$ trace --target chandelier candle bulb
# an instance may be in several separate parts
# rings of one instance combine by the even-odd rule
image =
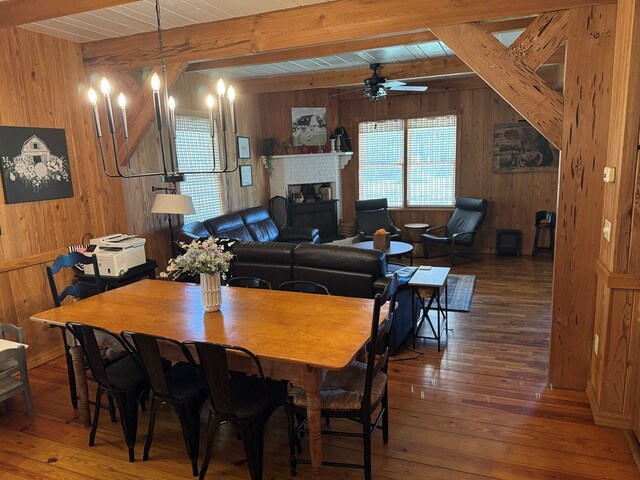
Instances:
[[[115,124],[114,122],[112,106],[110,98],[110,86],[108,81],[104,76],[100,82],[101,90],[104,96],[105,105],[105,109],[110,133],[115,133]]]
[[[226,88],[223,80],[219,79],[217,86],[217,91],[219,98],[219,105],[218,105],[222,131],[226,133],[226,121],[225,117],[224,112],[223,98],[225,93]]]
[[[98,112],[97,101],[97,95],[94,89],[90,88],[88,92],[88,96],[92,109],[96,134],[98,138],[102,137],[101,129]]]
[[[125,139],[128,139],[128,130],[126,112],[126,99],[125,95],[121,92],[118,97],[118,103],[120,107],[122,125],[123,127],[123,134]]]
[[[227,91],[230,107],[231,118],[232,126],[232,131],[234,135],[237,134],[237,126],[235,108],[235,91],[234,87],[230,85]]]

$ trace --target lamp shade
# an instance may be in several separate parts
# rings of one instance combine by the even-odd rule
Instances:
[[[186,195],[172,194],[165,194],[157,193],[150,213],[163,214],[194,214],[195,212],[194,206],[191,197]]]

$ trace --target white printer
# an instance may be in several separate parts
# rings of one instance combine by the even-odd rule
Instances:
[[[90,240],[90,246],[86,254],[95,254],[97,258],[99,271],[101,276],[117,277],[126,273],[129,269],[142,264],[146,263],[145,244],[146,240],[133,235],[117,234],[113,234],[96,238]],[[93,265],[90,264],[85,266],[84,271],[89,274],[94,274]]]

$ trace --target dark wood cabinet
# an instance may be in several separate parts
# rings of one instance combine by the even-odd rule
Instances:
[[[338,232],[337,204],[338,200],[328,200],[324,201],[320,201],[304,203],[289,203],[289,222],[291,226],[298,227],[314,227],[319,229],[321,240],[324,242],[333,240],[339,237]]]

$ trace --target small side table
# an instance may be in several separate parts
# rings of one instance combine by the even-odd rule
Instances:
[[[403,225],[406,231],[408,236],[408,242],[415,246],[414,247],[416,253],[415,257],[423,257],[424,253],[422,249],[422,240],[421,235],[429,228],[429,224],[423,223],[411,223]]]
[[[422,316],[414,322],[413,341],[413,346],[415,349],[415,339],[417,338],[437,340],[438,353],[440,349],[443,327],[446,334],[448,323],[448,301],[447,297],[448,289],[448,276],[451,269],[448,267],[419,267],[409,282],[409,285],[414,287],[420,301],[422,308]],[[420,335],[420,331],[423,326],[426,320],[433,334],[431,337]],[[429,310],[435,302],[437,314],[437,323],[435,326],[429,314]],[[420,293],[420,288],[431,289],[430,299]],[[441,302],[441,295],[444,288],[444,302]]]

